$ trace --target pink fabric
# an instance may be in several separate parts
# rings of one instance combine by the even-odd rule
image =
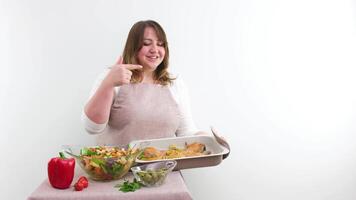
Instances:
[[[123,193],[113,186],[119,183],[121,183],[125,180],[123,179],[117,181],[105,182],[98,182],[89,180],[89,187],[81,191],[74,191],[73,184],[77,181],[79,176],[84,175],[83,173],[77,173],[77,175],[74,179],[71,187],[67,189],[63,190],[52,188],[47,179],[29,196],[27,200],[117,200],[121,199],[128,200],[190,200],[192,199],[181,175],[179,171],[175,171],[168,175],[163,185],[156,187],[144,187],[134,192]],[[131,173],[124,177],[132,182],[133,178]]]
[[[121,86],[118,94],[115,98],[110,112],[110,117],[107,128],[102,134],[98,135],[97,142],[101,145],[126,145],[135,140],[150,139],[170,137],[174,137],[180,122],[180,115],[178,106],[173,97],[168,87],[156,84],[139,83]]]

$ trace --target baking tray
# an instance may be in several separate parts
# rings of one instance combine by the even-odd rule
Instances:
[[[184,148],[186,143],[191,144],[189,143],[198,142],[205,144],[206,150],[212,152],[208,155],[204,155],[191,157],[187,157],[171,159],[163,159],[166,160],[176,160],[177,164],[174,170],[178,170],[185,169],[202,167],[215,166],[221,163],[223,159],[223,157],[229,154],[230,150],[224,146],[217,142],[217,141],[214,137],[205,135],[200,135],[196,136],[190,136],[180,137],[166,138],[146,140],[142,140],[132,141],[129,145],[130,147],[134,147],[142,149],[149,146],[154,147],[160,150],[167,150],[170,145],[174,145],[179,148]],[[136,158],[136,164],[145,164],[155,162],[162,161],[164,160],[153,160],[151,161],[141,160],[138,158]]]

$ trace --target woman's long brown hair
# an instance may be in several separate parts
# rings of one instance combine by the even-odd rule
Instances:
[[[162,62],[159,65],[154,72],[154,77],[155,82],[160,83],[158,84],[165,85],[172,84],[172,81],[176,78],[172,78],[168,71],[169,59],[169,50],[166,35],[162,27],[156,22],[152,20],[148,20],[144,21],[140,21],[134,24],[129,32],[123,54],[123,62],[126,64],[139,64],[137,58],[138,53],[143,46],[144,32],[147,27],[152,27],[155,31],[159,40],[162,42],[165,49],[165,55]],[[137,83],[141,82],[143,78],[140,70],[134,70],[131,79],[131,83]]]

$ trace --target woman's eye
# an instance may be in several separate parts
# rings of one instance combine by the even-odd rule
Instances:
[[[143,45],[145,46],[149,46],[151,44],[147,42],[144,42]]]
[[[164,46],[164,43],[162,42],[158,42],[157,45],[160,46]]]

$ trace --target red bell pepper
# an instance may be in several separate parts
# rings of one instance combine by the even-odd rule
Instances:
[[[50,184],[55,188],[62,189],[64,189],[69,188],[73,180],[74,175],[75,163],[75,159],[73,158],[68,159],[64,157],[64,153],[60,152],[60,157],[52,158],[48,163],[48,176]]]

